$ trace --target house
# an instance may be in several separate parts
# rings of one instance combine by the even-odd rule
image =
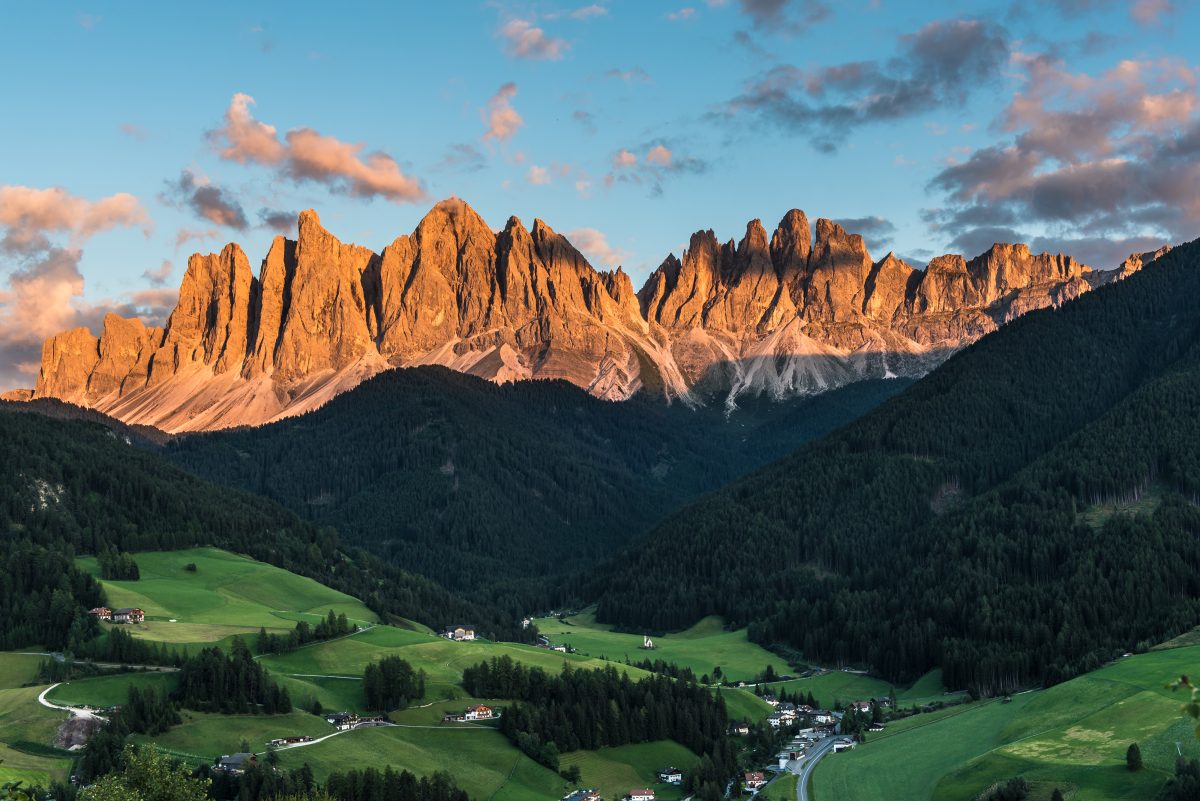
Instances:
[[[529,617],[524,617],[522,620],[522,629],[528,629],[532,623],[532,619]]]
[[[98,607],[89,610],[89,614],[101,620],[111,620],[112,616],[112,610],[106,607]]]
[[[835,753],[850,749],[854,747],[854,741],[849,739],[840,739],[834,743],[833,750]]]
[[[767,703],[773,707],[777,707],[780,703],[777,697],[772,694],[767,693],[762,696],[762,700]]]
[[[352,729],[359,721],[358,717],[355,713],[341,712],[336,713],[329,713],[325,715],[326,721],[340,731]]]
[[[879,732],[884,731],[885,727],[883,723],[873,723],[868,726],[868,731],[873,732]]]
[[[249,766],[257,764],[256,754],[241,752],[230,755],[224,755],[219,758],[216,769],[220,771],[232,774],[242,774]]]
[[[872,708],[871,701],[855,701],[849,707],[854,711],[860,713],[870,713]]]
[[[736,736],[745,736],[749,734],[750,728],[746,722],[742,721],[734,724],[731,727],[731,733]]]
[[[446,713],[443,718],[443,723],[448,723],[461,722],[465,721],[465,717],[464,713]]]
[[[655,801],[655,792],[653,789],[645,788],[638,788],[630,791],[628,795],[629,801]]]
[[[562,653],[567,653],[568,649],[566,645],[559,644],[561,645],[556,645],[552,646],[551,650]]]
[[[683,775],[682,771],[673,767],[657,770],[657,775],[659,783],[664,783],[678,785],[682,784],[683,779]]]
[[[767,783],[764,772],[747,772],[744,776],[744,786],[750,790],[757,790]]]
[[[144,622],[145,616],[144,611],[139,608],[122,608],[111,611],[111,621],[114,623],[124,623],[135,624]]]
[[[562,801],[603,801],[599,792],[593,789],[581,789],[572,792],[563,798]]]
[[[493,718],[493,709],[484,705],[475,705],[467,708],[464,713],[463,720],[483,720]]]
[[[475,627],[468,625],[458,625],[449,627],[442,632],[441,636],[447,639],[455,641],[471,641],[476,639]]]
[[[817,710],[812,716],[813,722],[820,725],[830,724],[835,721],[835,717],[830,712],[823,710]]]
[[[772,728],[779,728],[782,724],[783,721],[780,713],[773,713],[767,717],[766,721]]]

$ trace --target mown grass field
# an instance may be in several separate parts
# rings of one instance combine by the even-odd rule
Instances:
[[[693,670],[697,676],[710,675],[719,665],[725,678],[732,681],[752,681],[770,665],[779,676],[794,672],[782,659],[748,640],[745,629],[728,631],[719,617],[708,617],[684,631],[653,637],[655,647],[652,651],[642,650],[643,635],[614,632],[609,626],[597,623],[592,612],[584,612],[561,621],[556,618],[543,618],[535,621],[539,631],[554,643],[572,646],[580,653],[622,662],[660,659]]]
[[[180,551],[135,553],[141,578],[136,581],[102,581],[110,607],[140,607],[147,613],[146,623],[128,628],[137,638],[179,645],[227,643],[236,635],[254,635],[261,626],[273,631],[287,631],[301,618],[315,622],[331,609],[361,624],[373,623],[378,618],[358,600],[308,579],[251,559],[214,548],[199,548]],[[99,577],[99,568],[95,557],[81,557],[77,561],[81,568]],[[195,573],[184,569],[189,563],[197,566]]]
[[[943,801],[971,798],[992,784],[1021,774],[1034,785],[1034,801],[1045,801],[1057,786],[1065,797],[1098,801],[1153,799],[1172,772],[1177,756],[1200,757],[1200,742],[1178,711],[1183,698],[1164,689],[1167,682],[1200,664],[1200,646],[1132,656],[1100,670],[1046,690],[1016,695],[1010,703],[994,700],[918,716],[869,739],[865,747],[831,757],[819,766],[814,777],[814,795],[818,801],[871,801],[896,798]],[[1138,741],[1146,767],[1139,773],[1128,772],[1123,761],[1127,746]]]
[[[656,770],[673,766],[686,771],[692,769],[699,761],[697,756],[686,748],[672,741],[660,741],[589,751],[581,751],[563,755],[560,762],[563,768],[573,765],[579,766],[581,773],[580,786],[598,789],[605,799],[618,799],[624,797],[631,789],[643,787],[654,788],[658,799],[677,799],[683,796],[679,787],[657,782]]]

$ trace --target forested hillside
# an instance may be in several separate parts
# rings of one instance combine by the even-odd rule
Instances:
[[[86,609],[103,601],[95,580],[77,570],[71,559],[77,554],[97,554],[109,547],[124,551],[184,548],[195,545],[216,545],[286,568],[363,599],[378,613],[399,615],[435,625],[470,619],[485,632],[518,637],[516,610],[477,607],[456,598],[429,580],[400,571],[365,553],[339,545],[335,531],[310,525],[271,501],[205,482],[165,462],[159,456],[132,446],[107,427],[96,423],[49,419],[38,414],[0,414],[0,598],[0,648],[42,644],[58,649],[66,644],[70,628]]]
[[[367,547],[395,564],[465,592],[504,588],[506,598],[517,592],[535,605],[545,602],[530,579],[591,565],[617,550],[681,504],[851,420],[908,385],[904,380],[869,382],[812,399],[785,403],[754,402],[727,420],[719,404],[698,410],[641,397],[620,403],[601,400],[568,383],[543,381],[499,385],[436,366],[385,372],[312,413],[255,429],[190,435],[174,442],[163,452],[176,463],[204,477],[271,497],[313,522],[335,526],[346,541]]]
[[[1200,345],[1200,242],[1173,251],[1140,274],[1052,311],[1033,312],[948,361],[943,367],[861,420],[678,513],[595,578],[592,590],[601,596],[599,619],[656,630],[683,627],[710,613],[750,625],[754,640],[789,644],[816,661],[865,663],[899,681],[941,665],[948,685],[996,692],[1039,680],[1053,681],[1200,623],[1200,546],[1200,511],[1195,507],[1200,480]]]

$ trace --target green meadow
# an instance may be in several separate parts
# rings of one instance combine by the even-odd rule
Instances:
[[[134,581],[102,581],[110,607],[138,607],[146,611],[146,623],[130,628],[138,638],[179,645],[228,643],[234,635],[255,635],[261,626],[276,632],[291,629],[300,618],[315,622],[331,609],[362,625],[376,622],[377,617],[359,601],[312,580],[246,557],[211,548],[197,548],[180,551],[135,553],[141,579]],[[78,566],[99,577],[99,568],[95,557],[79,557]],[[196,566],[195,573],[185,569],[189,563]]]
[[[43,707],[36,700],[43,687],[0,689],[0,782],[21,781],[27,784],[47,786],[53,781],[64,781],[67,777],[71,760],[64,757],[54,757],[28,750],[31,745],[36,749],[50,745],[64,715],[54,710]],[[3,665],[11,663],[10,655],[5,653]]]
[[[581,786],[597,789],[605,799],[620,799],[634,788],[647,787],[655,789],[657,799],[677,799],[683,796],[679,787],[658,782],[656,773],[660,768],[675,767],[687,771],[698,763],[698,757],[686,748],[672,741],[661,741],[588,751],[582,751],[563,755],[560,762],[564,768],[573,765],[579,766],[581,773]]]
[[[1057,786],[1067,798],[1110,801],[1153,798],[1171,774],[1178,755],[1200,758],[1200,742],[1180,713],[1181,696],[1165,689],[1166,683],[1200,663],[1200,647],[1189,647],[1128,657],[1095,672],[1045,690],[1015,695],[1009,703],[998,699],[961,706],[891,724],[885,732],[869,737],[866,745],[823,761],[814,774],[813,789],[817,801],[870,801],[899,798],[917,801],[955,801],[973,797],[987,787],[1020,774],[1034,785],[1034,801],[1045,801]],[[1129,773],[1123,760],[1127,746],[1138,741],[1146,766],[1139,773]]]
[[[554,643],[571,646],[580,653],[622,662],[627,659],[631,662],[660,659],[693,670],[697,676],[710,675],[719,665],[725,678],[732,681],[752,681],[770,665],[778,675],[786,675],[794,671],[782,659],[748,640],[745,629],[728,631],[719,617],[707,617],[689,629],[652,638],[655,647],[652,651],[643,650],[643,635],[616,632],[606,625],[597,623],[592,612],[584,612],[564,619],[546,618],[535,620],[538,630]]]

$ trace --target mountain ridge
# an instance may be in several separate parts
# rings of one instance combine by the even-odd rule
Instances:
[[[1114,271],[1096,271],[1066,255],[1032,254],[1025,245],[997,245],[970,261],[955,255],[940,256],[921,271],[890,254],[873,262],[861,237],[822,217],[813,230],[804,211],[790,210],[769,238],[760,220],[751,220],[741,241],[720,243],[711,230],[694,233],[682,257],[668,256],[637,292],[625,271],[598,272],[570,242],[538,218],[528,230],[515,216],[497,233],[468,205],[455,197],[436,204],[411,234],[399,236],[379,252],[341,241],[322,226],[315,210],[300,213],[296,240],[276,236],[256,277],[242,248],[232,242],[216,254],[190,256],[176,307],[162,328],[108,314],[99,337],[82,327],[47,338],[34,398],[51,397],[96,409],[125,422],[151,425],[172,433],[262,424],[317,408],[336,395],[391,367],[437,364],[499,382],[560,377],[604,399],[624,400],[643,390],[694,405],[718,396],[731,409],[743,395],[812,395],[864,379],[923,375],[952,353],[1030,309],[1059,305],[1097,286],[1133,273],[1154,254],[1135,255]]]

